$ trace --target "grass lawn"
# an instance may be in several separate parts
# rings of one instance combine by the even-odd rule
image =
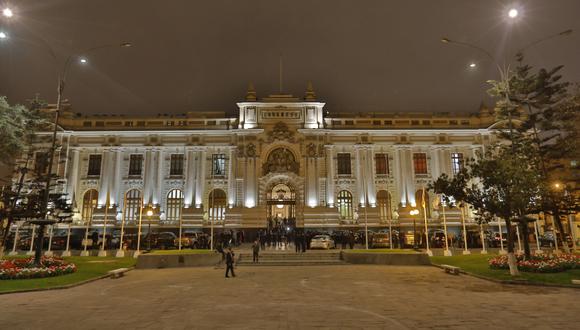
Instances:
[[[175,249],[173,250],[156,250],[149,253],[148,254],[157,255],[161,255],[190,254],[208,254],[213,253],[215,252],[207,249],[185,249],[179,250]]]
[[[472,255],[461,255],[449,257],[439,256],[430,257],[432,264],[446,264],[459,267],[463,270],[478,275],[500,280],[525,280],[531,282],[541,283],[564,284],[571,285],[571,279],[580,279],[580,269],[576,269],[558,273],[540,273],[520,272],[520,276],[514,277],[510,276],[509,270],[500,270],[490,269],[487,261],[495,255],[486,255],[474,254]]]
[[[420,252],[410,249],[393,249],[385,248],[383,249],[361,249],[347,250],[343,250],[344,252],[363,253],[408,253],[415,254]]]
[[[109,271],[114,269],[134,266],[136,261],[133,257],[122,258],[108,257],[66,257],[65,260],[76,264],[78,270],[74,273],[55,277],[34,279],[12,280],[0,280],[0,292],[6,292],[20,290],[55,287],[77,283],[104,275]]]

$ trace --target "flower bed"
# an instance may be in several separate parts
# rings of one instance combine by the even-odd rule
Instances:
[[[0,280],[15,279],[26,279],[50,277],[73,273],[77,270],[76,265],[72,263],[67,263],[63,260],[59,258],[53,258],[43,257],[41,260],[42,267],[36,267],[34,264],[34,258],[0,260]]]
[[[562,272],[571,269],[580,269],[580,256],[573,254],[563,254],[555,256],[539,255],[533,256],[529,259],[525,259],[523,254],[516,255],[518,269],[525,272],[550,273]],[[493,258],[489,260],[489,267],[493,269],[509,269],[508,260],[507,255],[501,255]]]

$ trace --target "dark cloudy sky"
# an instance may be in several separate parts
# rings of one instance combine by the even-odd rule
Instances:
[[[355,0],[295,0],[291,1],[261,0],[162,1],[138,0],[10,0],[15,15],[10,21],[0,17],[0,26],[11,38],[0,41],[0,95],[6,95],[11,103],[23,102],[38,93],[50,103],[56,99],[56,77],[65,58],[86,48],[129,40],[135,45],[127,49],[104,49],[90,54],[90,65],[72,64],[65,93],[77,113],[182,113],[186,111],[225,111],[233,114],[236,110],[235,102],[243,98],[248,82],[253,81],[260,97],[278,91],[278,55],[283,54],[285,91],[302,96],[307,82],[311,80],[319,97],[331,111],[438,111],[473,112],[485,96],[486,80],[498,77],[494,66],[475,50],[440,43],[441,36],[473,43],[487,49],[502,61],[519,48],[542,37],[568,29],[576,30],[571,36],[549,40],[527,51],[529,62],[539,66],[565,65],[565,79],[580,82],[580,0],[495,1],[491,0]],[[516,21],[507,21],[507,10],[513,6],[519,9],[520,15]],[[46,44],[54,48],[60,62],[57,67],[49,54]],[[478,63],[477,69],[467,69],[472,60]]]

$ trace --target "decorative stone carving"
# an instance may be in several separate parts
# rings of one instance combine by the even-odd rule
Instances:
[[[307,155],[310,157],[315,157],[316,155],[316,145],[313,143],[309,143],[307,147]]]
[[[249,157],[255,157],[256,155],[256,148],[254,144],[253,143],[249,143],[246,148],[246,156]]]
[[[267,160],[263,166],[263,171],[264,175],[271,173],[282,173],[287,172],[298,173],[299,167],[299,163],[295,159],[294,155],[287,149],[283,148],[279,148],[272,151],[269,155]]]
[[[294,136],[293,132],[291,132],[286,124],[282,122],[278,122],[268,134],[268,142],[272,142],[278,140],[283,141],[294,142]]]

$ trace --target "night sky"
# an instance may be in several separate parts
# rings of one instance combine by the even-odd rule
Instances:
[[[7,95],[10,103],[23,103],[37,93],[48,102],[55,103],[57,76],[67,56],[94,46],[131,41],[134,47],[102,49],[91,54],[87,66],[74,62],[69,72],[65,96],[71,103],[75,112],[129,114],[181,113],[188,111],[223,111],[236,114],[235,102],[243,100],[249,82],[254,82],[259,98],[278,91],[279,55],[283,57],[284,91],[302,97],[308,80],[312,82],[320,100],[327,102],[327,110],[357,112],[373,111],[402,112],[475,112],[486,97],[486,80],[497,78],[495,66],[483,55],[472,49],[440,43],[443,36],[476,44],[488,50],[502,62],[518,49],[540,38],[573,28],[573,35],[548,40],[526,51],[527,57],[532,65],[551,67],[563,63],[566,80],[580,82],[580,0],[496,1],[439,0],[359,1],[326,0],[261,1],[221,0],[202,1],[98,0],[10,0],[14,15],[10,20],[0,16],[0,29],[10,36],[0,42],[0,95]],[[508,20],[507,13],[512,6],[520,10],[516,20]],[[59,60],[56,66],[48,51],[47,44],[53,48]],[[478,63],[474,70],[467,66],[472,62]]]

